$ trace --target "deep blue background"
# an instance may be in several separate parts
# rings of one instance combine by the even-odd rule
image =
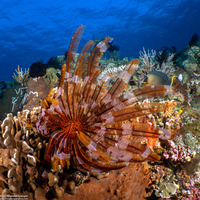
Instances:
[[[138,53],[144,47],[147,49],[158,49],[164,46],[175,46],[179,49],[185,48],[194,33],[200,33],[200,0],[135,0],[130,1],[122,0],[70,0],[0,0],[0,81],[7,80],[12,80],[12,75],[18,64],[23,68],[28,68],[33,62],[41,60],[45,62],[51,57],[64,54],[67,50],[72,35],[76,28],[83,23],[86,26],[80,47],[88,40],[98,37],[110,36],[114,38],[114,42],[120,46],[121,54],[122,57],[129,56],[138,57]]]

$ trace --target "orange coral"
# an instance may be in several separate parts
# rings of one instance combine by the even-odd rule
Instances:
[[[156,86],[145,87],[134,90],[130,93],[125,90],[131,76],[137,68],[140,61],[137,59],[132,59],[108,91],[105,86],[109,82],[110,76],[106,75],[100,82],[97,76],[101,73],[98,69],[100,58],[107,49],[111,38],[107,38],[99,43],[95,46],[93,41],[86,42],[75,64],[73,58],[76,52],[83,30],[83,26],[80,26],[76,31],[73,36],[69,47],[66,65],[62,65],[61,76],[58,88],[51,91],[47,98],[42,102],[43,107],[37,125],[37,130],[44,136],[49,138],[49,142],[45,152],[45,160],[50,162],[53,161],[53,165],[60,163],[62,167],[71,165],[75,168],[84,171],[91,171],[98,172],[121,168],[134,161],[156,160],[160,157],[149,147],[143,142],[145,137],[165,139],[169,139],[175,135],[175,130],[160,129],[143,123],[137,122],[133,123],[128,120],[157,112],[165,112],[168,108],[168,102],[158,103],[153,102],[142,104],[143,100],[157,96],[163,96],[173,93],[171,86]]]

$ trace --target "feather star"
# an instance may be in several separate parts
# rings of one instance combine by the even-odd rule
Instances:
[[[164,102],[160,103],[156,102],[142,103],[146,99],[173,94],[173,87],[161,85],[144,87],[136,89],[131,92],[126,91],[127,84],[140,62],[137,58],[130,61],[115,82],[107,90],[106,86],[109,82],[111,78],[109,74],[104,76],[101,80],[97,79],[100,73],[99,66],[99,62],[103,53],[107,50],[112,39],[107,37],[96,45],[92,40],[86,43],[79,55],[76,64],[74,61],[74,57],[83,32],[84,26],[81,25],[75,32],[70,43],[66,64],[62,66],[61,75],[58,87],[52,89],[46,98],[42,103],[42,110],[38,117],[37,128],[38,132],[49,139],[44,155],[44,159],[52,164],[53,167],[59,164],[63,167],[70,165],[81,171],[103,172],[121,168],[126,166],[131,162],[136,162],[148,160],[159,160],[160,157],[154,152],[152,148],[143,142],[145,138],[158,138],[164,140],[170,140],[175,134],[175,130],[164,129],[147,124],[136,122],[131,122],[132,119],[154,113],[163,112],[167,110],[169,106],[169,102]]]

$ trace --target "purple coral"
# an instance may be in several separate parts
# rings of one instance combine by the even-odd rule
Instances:
[[[182,164],[188,162],[190,162],[193,157],[195,156],[196,152],[192,150],[188,147],[184,147],[184,146],[177,145],[171,140],[168,142],[170,146],[167,150],[164,151],[163,155],[165,159],[170,161],[170,162],[178,164]]]

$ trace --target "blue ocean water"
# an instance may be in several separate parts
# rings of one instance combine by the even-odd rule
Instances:
[[[53,56],[63,55],[67,51],[70,40],[76,28],[83,23],[86,27],[81,43],[80,47],[87,41],[93,38],[109,36],[114,38],[114,43],[119,45],[122,57],[130,56],[133,57],[138,57],[140,51],[144,47],[147,49],[158,49],[164,46],[175,46],[179,49],[185,48],[194,33],[200,33],[200,0],[114,0],[75,0],[8,0],[6,1],[0,0],[0,67],[1,71],[0,76],[0,81],[12,80],[12,75],[18,64],[23,68],[29,68],[33,62],[42,60],[45,62]]]

